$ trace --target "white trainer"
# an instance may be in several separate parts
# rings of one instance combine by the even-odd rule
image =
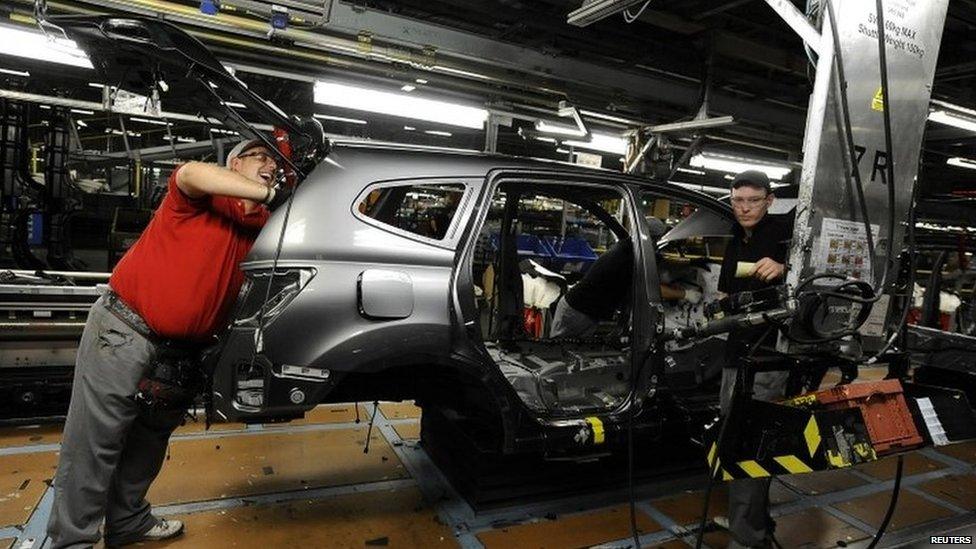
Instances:
[[[158,541],[173,538],[182,534],[184,530],[184,524],[178,520],[168,520],[163,518],[153,527],[142,536],[141,541]]]

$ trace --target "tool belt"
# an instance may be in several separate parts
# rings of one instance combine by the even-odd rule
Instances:
[[[163,338],[154,333],[140,316],[123,302],[121,298],[110,290],[105,296],[106,308],[129,327],[147,339],[151,344],[150,362],[138,384],[135,400],[151,411],[168,411],[185,410],[193,404],[195,399],[208,385],[208,378],[202,367],[205,354],[215,348],[210,344],[198,342]]]

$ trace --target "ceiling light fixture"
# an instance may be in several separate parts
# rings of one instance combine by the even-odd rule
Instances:
[[[156,120],[137,117],[130,117],[131,121],[149,124],[164,126],[169,126],[172,125],[168,122],[160,120]]]
[[[581,137],[586,134],[585,130],[582,130],[576,127],[550,123],[543,120],[538,120],[535,124],[535,129],[540,132],[571,136],[576,137]]]
[[[336,83],[321,81],[316,81],[314,89],[314,99],[316,103],[355,110],[365,111],[412,119],[423,120],[447,125],[478,129],[482,129],[488,116],[487,110],[480,108],[442,101],[433,100]]]
[[[426,134],[445,137],[450,137],[453,135],[451,132],[436,130],[427,130],[423,132]]]
[[[353,124],[364,125],[369,124],[366,120],[343,117],[329,115],[319,114],[317,113],[312,116],[319,119],[320,119]]]
[[[620,12],[632,6],[641,2],[643,0],[584,0],[581,7],[569,13],[566,23],[580,27],[584,27],[605,18]]]
[[[976,132],[976,118],[969,117],[958,113],[945,110],[934,110],[929,113],[928,120],[942,124],[951,126],[970,131]]]
[[[0,68],[0,73],[23,77],[30,77],[30,73],[26,71],[22,71],[2,68]]]
[[[770,179],[780,180],[791,172],[794,168],[780,164],[753,159],[710,153],[694,155],[689,163],[692,167],[725,172],[734,174],[749,170],[756,170],[764,172]]]
[[[626,154],[628,144],[628,140],[619,136],[608,134],[603,134],[595,132],[591,134],[591,140],[588,142],[573,140],[563,141],[564,145],[570,145],[576,148],[591,150],[608,153],[609,154],[622,155]]]
[[[77,45],[74,41],[63,38],[48,39],[44,34],[7,26],[0,26],[0,53],[13,56],[74,66],[82,68],[94,69],[87,56]]]
[[[414,91],[417,87],[411,84],[406,84],[401,87],[401,91],[409,93],[410,92]]]
[[[973,169],[976,169],[976,160],[966,158],[958,157],[948,158],[945,164],[958,167]]]

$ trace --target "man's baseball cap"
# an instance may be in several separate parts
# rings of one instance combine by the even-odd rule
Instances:
[[[235,145],[227,155],[225,163],[226,168],[230,168],[232,160],[249,150],[258,147],[266,147],[265,143],[259,139],[251,139],[249,140],[244,140]]]
[[[765,172],[757,170],[746,170],[736,175],[732,181],[731,188],[736,189],[743,186],[747,186],[764,189],[768,193],[772,193],[772,188],[768,176]]]

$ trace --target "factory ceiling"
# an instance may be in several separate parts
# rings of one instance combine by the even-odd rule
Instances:
[[[798,160],[814,68],[800,40],[762,0],[652,0],[630,24],[620,13],[584,28],[567,25],[566,14],[580,6],[579,0],[361,0],[335,3],[329,24],[296,26],[269,35],[268,21],[243,9],[214,16],[200,14],[200,1],[156,0],[80,0],[71,2],[48,1],[50,13],[122,13],[161,16],[180,25],[209,46],[245,83],[289,113],[345,115],[320,109],[312,103],[313,80],[325,78],[382,86],[418,85],[418,91],[534,116],[549,117],[563,100],[593,114],[592,123],[622,130],[627,126],[667,123],[692,118],[702,106],[703,82],[710,82],[709,115],[735,115],[736,125],[708,131],[708,145],[778,160]],[[973,108],[976,85],[976,0],[951,1],[932,98]],[[924,146],[921,199],[952,200],[951,206],[967,207],[976,187],[976,171],[945,165],[948,157],[975,157],[976,133],[929,122]],[[0,55],[1,66],[28,66],[32,76],[23,89],[36,93],[99,101],[101,90],[86,85],[94,79],[89,70],[35,63]],[[325,120],[328,131],[404,141],[402,120],[370,117],[368,125]],[[499,151],[546,157],[549,144],[523,139],[518,122],[499,132]],[[80,136],[86,145],[120,148],[119,136],[104,131],[119,127],[115,119],[96,113]],[[0,7],[1,16],[25,25],[33,7],[29,0],[11,0]],[[483,135],[477,132],[452,131],[451,146],[481,149]],[[163,128],[144,126],[137,147],[165,144]],[[171,128],[185,138],[206,138],[207,129],[186,121]],[[179,112],[182,106],[177,92],[163,108]],[[445,137],[417,132],[421,139],[436,144]],[[675,144],[683,147],[691,138],[686,135]]]

